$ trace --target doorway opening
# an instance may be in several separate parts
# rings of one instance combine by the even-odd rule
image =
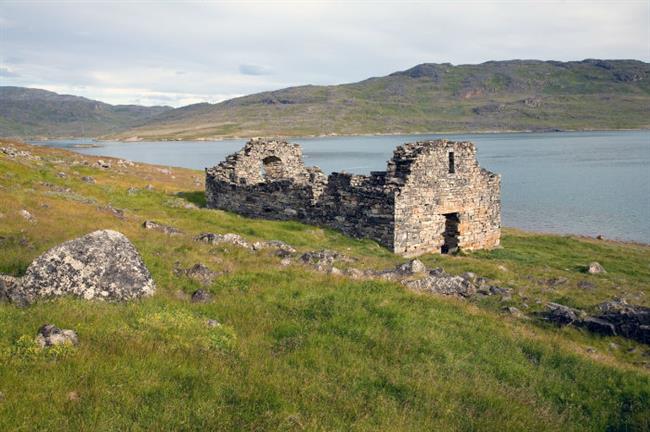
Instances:
[[[458,237],[460,233],[459,230],[459,224],[460,222],[458,213],[450,213],[442,215],[445,216],[445,230],[443,234],[444,241],[441,250],[441,254],[450,254],[454,253],[458,251],[458,245],[459,241]]]

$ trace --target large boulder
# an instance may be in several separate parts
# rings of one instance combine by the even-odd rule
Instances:
[[[38,299],[69,295],[88,299],[100,299],[122,301],[152,295],[155,290],[155,284],[135,247],[123,234],[110,230],[99,230],[76,239],[65,242],[51,249],[33,261],[22,278],[15,279],[9,295],[4,296],[17,303],[31,303]],[[2,283],[7,286],[11,285],[11,279]]]

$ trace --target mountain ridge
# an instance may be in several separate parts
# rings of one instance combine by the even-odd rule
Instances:
[[[627,129],[650,128],[650,64],[639,60],[613,60],[587,59],[582,61],[526,60],[489,61],[479,64],[424,63],[383,76],[373,77],[357,82],[333,85],[302,85],[247,95],[212,104],[203,102],[141,116],[131,123],[121,123],[98,135],[106,139],[211,139],[269,135],[280,136],[346,135],[440,132],[486,132]],[[4,135],[3,114],[0,110],[0,136]]]
[[[114,105],[80,96],[61,94],[42,89],[10,86],[0,86],[0,136],[16,137],[37,136],[51,137],[72,136],[96,136],[113,132],[141,124],[144,120],[173,108],[165,106],[143,106],[132,104]]]

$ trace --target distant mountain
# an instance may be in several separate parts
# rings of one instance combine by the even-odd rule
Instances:
[[[526,60],[507,61],[492,61],[477,65],[423,64],[384,77],[372,78],[357,83],[327,86],[301,86],[246,96],[215,104],[202,103],[167,111],[142,125],[113,135],[120,138],[135,137],[161,139],[271,135],[353,134],[466,131],[521,131],[650,128],[650,63],[632,60],[589,60],[569,62]]]
[[[650,63],[633,60],[590,60],[569,62],[526,60],[492,61],[476,65],[459,65],[427,63],[382,77],[370,78],[357,83],[327,86],[301,86],[250,95],[215,104],[201,103],[174,109],[167,107],[114,106],[74,96],[64,96],[40,90],[0,86],[0,136],[31,135],[61,136],[68,135],[104,136],[113,138],[182,139],[280,135],[278,136],[434,132],[582,130],[605,129],[650,128]]]
[[[119,132],[127,128],[140,125],[159,114],[172,109],[164,106],[147,107],[135,105],[111,105],[77,96],[63,95],[39,89],[2,86],[0,90],[0,136],[9,137],[64,137],[96,136]]]

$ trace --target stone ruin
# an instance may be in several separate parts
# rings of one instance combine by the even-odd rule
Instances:
[[[257,138],[250,141],[240,151],[230,155],[216,167],[206,169],[206,198],[208,207],[235,212],[250,217],[285,220],[298,220],[306,223],[333,228],[353,237],[373,239],[398,254],[409,257],[427,253],[450,253],[460,250],[473,250],[497,247],[500,241],[500,176],[480,167],[476,159],[476,151],[473,143],[442,140],[409,143],[397,147],[385,171],[371,172],[369,176],[335,172],[327,176],[317,167],[305,167],[300,146],[280,140],[265,140]]]

